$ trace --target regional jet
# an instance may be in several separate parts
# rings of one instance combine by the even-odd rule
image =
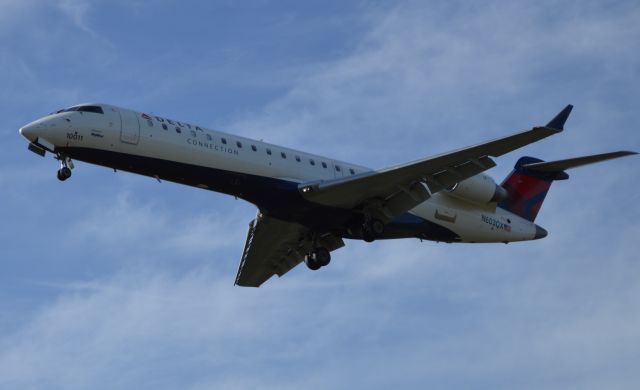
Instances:
[[[568,179],[567,169],[638,153],[621,151],[546,162],[532,157],[520,157],[512,171],[500,185],[484,172],[496,165],[493,159],[562,131],[572,108],[569,104],[547,124],[472,146],[381,169],[373,169],[343,161],[246,138],[163,117],[104,104],[82,104],[57,111],[22,127],[19,131],[29,142],[28,149],[42,156],[49,152],[60,164],[56,177],[62,181],[69,179],[76,160],[226,194],[246,200],[258,207],[257,216],[250,223],[235,282],[236,285],[258,287],[274,275],[282,276],[303,261],[310,270],[317,270],[329,264],[332,252],[344,246],[344,239],[371,241],[381,239],[413,238],[450,243],[503,243],[541,239],[548,233],[534,222],[552,182]]]

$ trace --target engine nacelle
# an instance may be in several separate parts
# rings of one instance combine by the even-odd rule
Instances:
[[[446,194],[465,200],[481,204],[485,204],[493,202],[499,202],[506,199],[508,196],[508,192],[503,188],[495,183],[495,181],[489,176],[483,173],[476,175],[455,184],[446,190]]]

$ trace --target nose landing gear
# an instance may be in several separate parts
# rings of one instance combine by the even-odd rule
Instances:
[[[71,169],[73,169],[73,164],[72,160],[68,157],[59,153],[56,158],[60,161],[61,166],[57,173],[57,177],[60,181],[64,181],[71,177],[72,173]]]
[[[72,174],[71,170],[67,167],[61,167],[57,172],[57,177],[60,181],[64,181],[68,179],[71,175]]]

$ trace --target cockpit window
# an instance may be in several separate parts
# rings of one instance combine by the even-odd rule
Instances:
[[[93,106],[87,105],[89,106],[77,106],[64,109],[55,112],[58,113],[76,111],[85,112],[89,112],[101,114],[104,114],[102,107],[98,106]]]
[[[79,106],[78,108],[77,106],[77,111],[88,112],[102,114],[104,113],[101,107],[99,106]]]

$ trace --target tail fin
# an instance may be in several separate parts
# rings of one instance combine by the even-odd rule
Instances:
[[[635,154],[636,152],[620,151],[615,152],[547,162],[533,157],[523,157],[518,160],[513,170],[501,185],[509,193],[508,198],[500,203],[500,207],[533,222],[539,211],[551,185],[554,180],[565,180],[570,178],[564,170],[584,165]]]
[[[514,169],[501,185],[509,193],[508,198],[500,203],[499,207],[511,212],[533,222],[539,211],[551,185],[554,180],[564,180],[569,177],[564,171],[546,172],[539,172],[528,169],[525,165],[544,162],[542,160],[531,157],[522,157],[517,162]]]

